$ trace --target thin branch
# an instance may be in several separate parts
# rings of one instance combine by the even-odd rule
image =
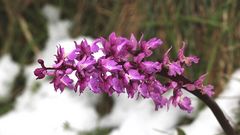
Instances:
[[[28,42],[29,45],[35,54],[36,56],[40,51],[38,47],[37,47],[32,36],[32,34],[29,29],[28,25],[25,19],[20,15],[18,15],[18,19],[21,29],[22,30],[25,37]]]

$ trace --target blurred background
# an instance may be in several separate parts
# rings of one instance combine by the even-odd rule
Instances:
[[[101,0],[50,0],[0,0],[0,72],[0,91],[3,91],[0,97],[0,117],[3,118],[14,110],[21,96],[25,93],[29,77],[26,73],[27,68],[35,63],[39,55],[44,49],[46,52],[46,46],[51,36],[51,32],[49,32],[49,18],[53,19],[52,23],[57,25],[59,20],[67,20],[70,22],[67,31],[68,39],[74,39],[80,36],[86,36],[94,39],[100,36],[107,36],[114,31],[119,35],[129,37],[132,32],[139,38],[144,32],[144,38],[148,39],[152,37],[156,37],[160,38],[165,42],[161,49],[155,50],[153,57],[150,59],[158,59],[160,54],[172,47],[172,57],[175,57],[183,41],[187,42],[186,54],[195,54],[201,58],[200,63],[194,66],[186,71],[186,76],[193,80],[203,73],[208,73],[207,79],[206,83],[212,83],[216,89],[216,97],[223,92],[232,74],[239,68],[240,64],[240,1],[236,0],[212,0],[192,1],[184,0],[180,1],[168,0],[151,0],[147,1],[143,0]],[[92,104],[97,114],[98,120],[110,114],[116,104],[113,98],[104,95]],[[77,134],[98,135],[110,134],[118,125],[114,127],[109,126],[106,128],[95,127],[85,133],[81,132],[77,129],[70,128],[71,122],[64,122],[63,127],[67,130],[77,130]],[[194,121],[195,117],[184,116],[178,124],[178,126]],[[31,90],[36,91],[42,86],[35,82],[31,86]],[[58,14],[50,13],[51,10],[46,10],[46,5],[51,5]],[[196,114],[205,106],[201,104]],[[237,120],[235,127],[239,128],[240,122]],[[235,111],[237,117],[233,119],[240,118],[239,112]],[[51,45],[55,48],[57,42]],[[239,105],[239,99],[235,103]]]

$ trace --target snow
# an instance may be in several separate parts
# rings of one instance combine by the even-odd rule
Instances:
[[[165,108],[154,111],[154,104],[149,100],[140,98],[129,99],[126,94],[113,96],[115,102],[114,103],[113,110],[103,118],[99,118],[94,106],[99,101],[99,95],[96,95],[87,90],[79,96],[79,94],[67,89],[62,93],[54,91],[52,84],[47,80],[36,81],[33,72],[36,67],[39,67],[39,64],[35,63],[25,68],[25,74],[27,77],[27,84],[24,93],[17,98],[15,109],[0,118],[0,135],[14,135],[18,134],[31,135],[75,135],[80,131],[88,131],[93,130],[97,127],[116,127],[109,135],[161,135],[170,134],[175,131],[176,125],[183,116],[187,116],[191,117],[195,116],[195,112],[191,114],[184,112],[177,108],[172,107],[168,110]],[[89,37],[80,37],[73,39],[69,38],[68,30],[71,25],[71,22],[67,20],[59,20],[59,10],[53,6],[47,5],[43,9],[43,13],[46,17],[48,21],[48,27],[49,37],[44,50],[36,57],[44,59],[46,65],[51,66],[56,50],[56,45],[60,45],[64,48],[66,53],[70,53],[75,46],[74,41],[78,43],[85,39],[89,42],[94,41]],[[205,108],[198,116],[192,124],[180,127],[189,135],[208,134],[216,134],[221,132],[221,128],[208,108]],[[240,83],[236,78],[240,79],[240,71],[237,71],[233,76],[225,90],[217,100],[216,100],[224,111],[229,117],[231,121],[235,122],[233,110],[237,107],[238,99],[223,99],[222,97],[240,96],[239,87],[240,89]],[[1,77],[0,83],[2,90],[0,92],[0,96],[5,96],[8,88],[19,69],[18,65],[11,61],[9,56],[7,55],[0,59],[0,71]],[[64,124],[68,122],[72,130],[68,130],[64,129]],[[33,88],[37,82],[40,86],[38,90],[34,92]],[[192,96],[193,102],[193,106],[197,106],[197,100]],[[102,52],[95,53],[96,57],[100,57]],[[189,96],[189,93],[184,93]]]
[[[154,105],[151,100],[143,99],[130,99],[125,95],[119,95],[121,96],[116,96],[114,97],[115,101],[115,105],[112,112],[110,114],[100,121],[100,126],[107,127],[118,127],[118,128],[111,132],[110,135],[130,135],[134,134],[141,135],[159,135],[168,133],[172,133],[171,132],[182,117],[185,116],[189,115],[190,117],[195,114],[194,113],[190,114],[188,114],[177,108],[173,107],[168,110],[165,108],[160,109],[156,111],[155,112]],[[193,106],[196,106],[197,104],[196,100],[193,101]],[[190,95],[188,96],[192,96],[187,93],[184,93]]]
[[[97,115],[95,111],[89,104],[85,98],[79,98],[78,95],[65,92],[61,94],[56,92],[52,89],[50,87],[48,83],[44,82],[39,90],[39,92],[33,95],[30,90],[26,89],[26,92],[22,96],[18,98],[18,101],[15,110],[0,119],[0,134],[8,135],[23,134],[28,135],[35,134],[40,135],[45,134],[43,135],[57,134],[61,133],[62,134],[69,134],[69,131],[65,130],[63,125],[65,122],[69,122],[71,127],[75,129],[84,130],[89,130],[93,129],[96,125]],[[14,126],[14,130],[10,129]]]
[[[1,88],[0,93],[0,99],[3,100],[7,98],[8,98],[10,91],[11,86],[14,80],[14,79],[19,71],[19,67],[16,63],[12,61],[10,55],[6,54],[7,55],[2,56],[0,60],[0,76],[1,74],[0,80],[0,84]]]
[[[120,126],[120,127],[112,132],[111,135],[128,135],[132,134],[145,135],[151,134],[152,135],[158,134],[159,135],[159,131],[158,133],[157,130],[166,131],[166,132],[174,126],[178,121],[180,117],[184,115],[184,113],[176,109],[167,110],[166,108],[156,111],[155,112],[153,103],[149,100],[143,100],[139,101],[131,100],[127,99],[127,97],[123,97],[126,95],[122,95],[121,97],[118,97],[117,101],[118,101],[116,105],[112,114],[110,114],[108,122],[113,121],[117,122],[115,124]],[[124,101],[125,103],[122,102]]]

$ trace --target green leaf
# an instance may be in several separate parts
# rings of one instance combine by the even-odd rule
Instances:
[[[180,135],[186,135],[186,134],[181,128],[177,128],[177,134]]]

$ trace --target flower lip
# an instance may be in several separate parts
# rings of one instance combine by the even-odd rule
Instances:
[[[126,74],[129,79],[132,80],[140,80],[144,79],[144,75],[141,75],[137,70],[133,69],[129,69],[128,74]]]
[[[107,70],[111,71],[122,70],[122,66],[121,65],[117,65],[119,64],[115,61],[111,59],[101,59],[101,63],[103,67]]]
[[[181,109],[185,110],[189,113],[191,113],[193,108],[192,109],[191,102],[191,101],[188,97],[184,97],[183,100],[178,103],[178,105]]]

